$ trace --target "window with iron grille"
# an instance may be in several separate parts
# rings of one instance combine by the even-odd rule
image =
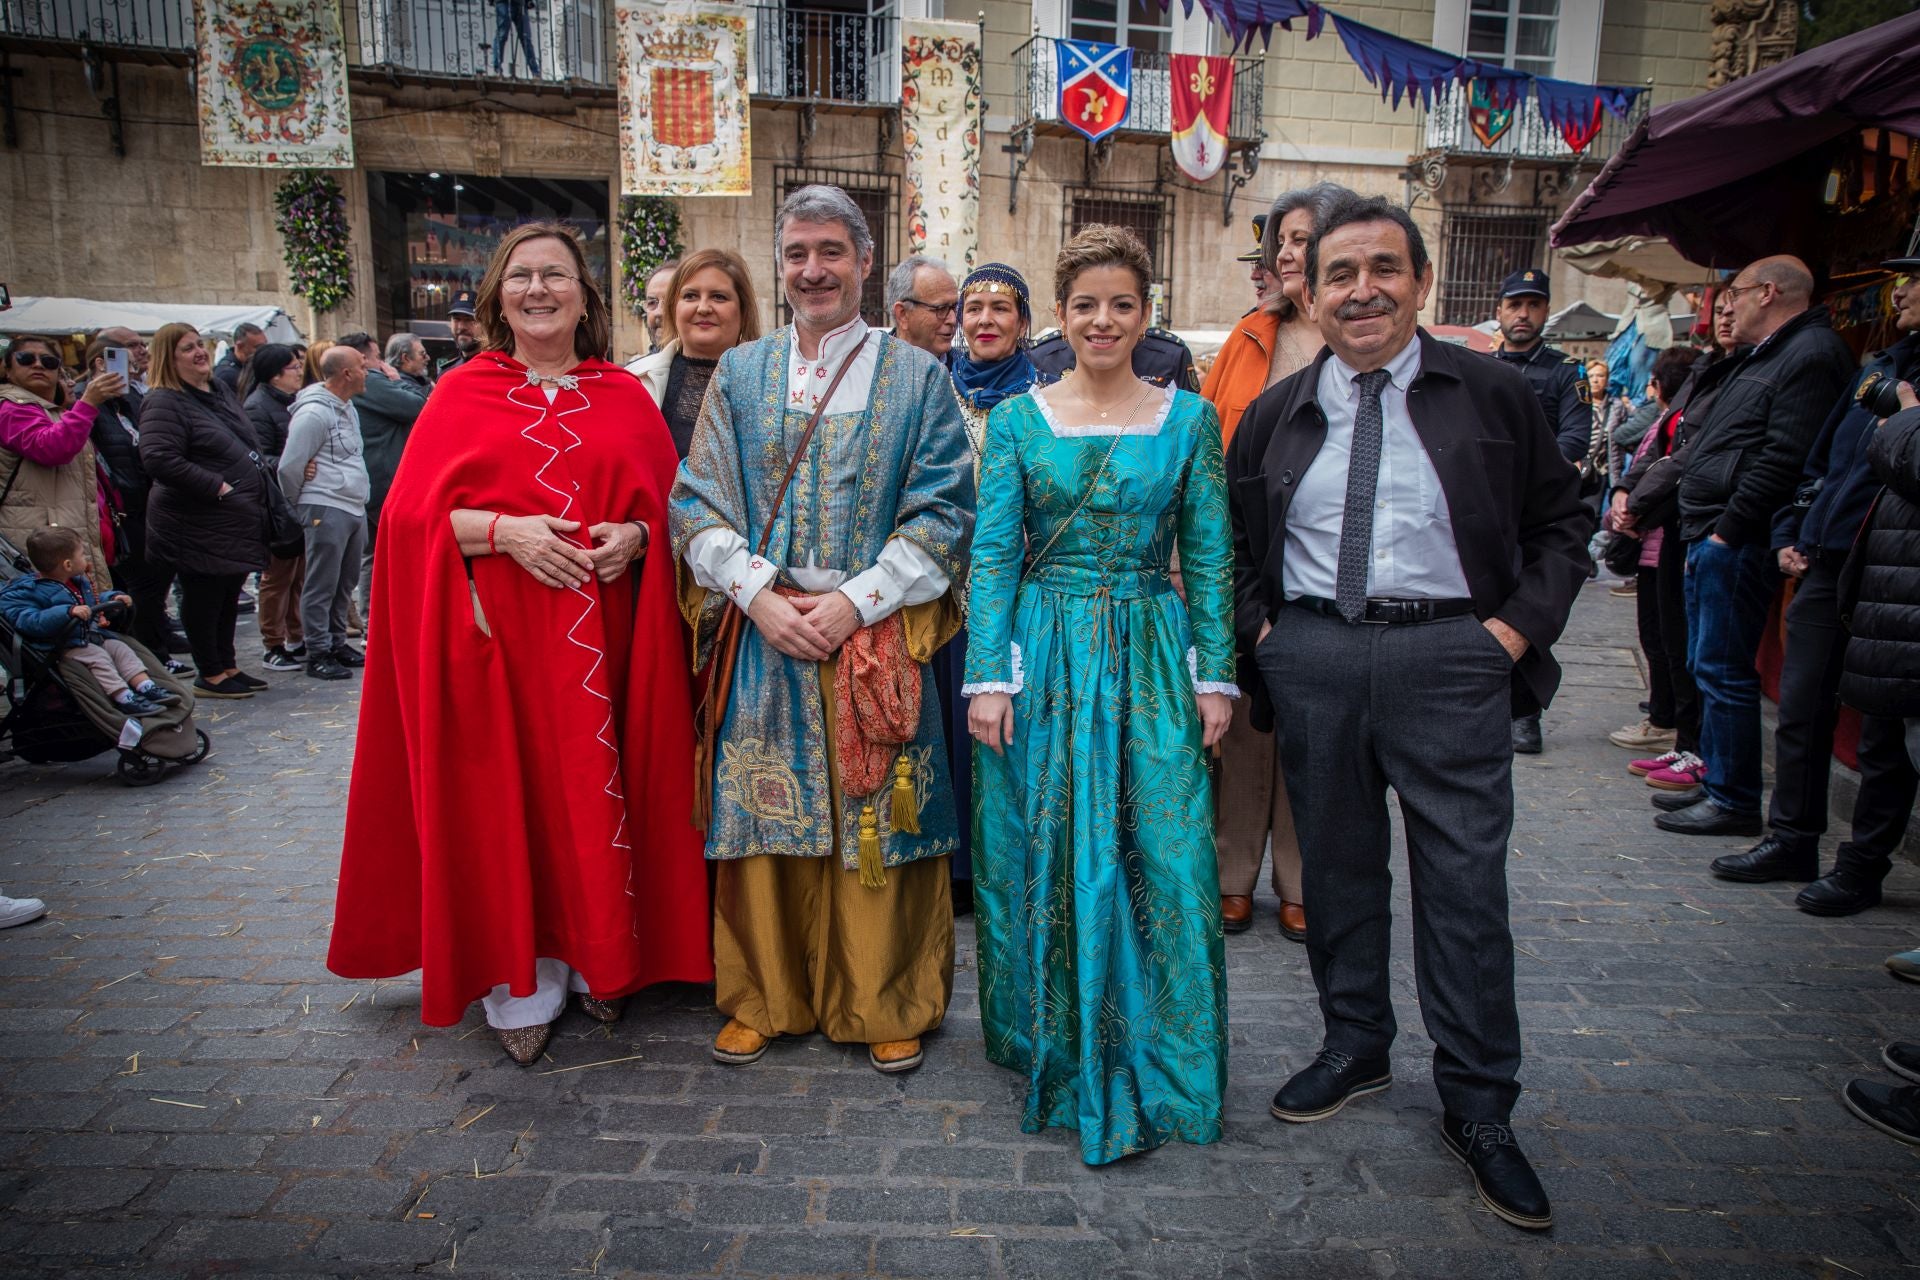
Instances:
[[[1163,291],[1162,316],[1172,315],[1171,267],[1173,252],[1173,214],[1171,198],[1154,192],[1092,188],[1069,190],[1064,210],[1063,241],[1090,225],[1105,224],[1122,226],[1134,233],[1148,250],[1156,281]]]
[[[872,170],[845,171],[812,167],[776,166],[774,172],[775,213],[791,192],[803,186],[819,184],[840,187],[862,212],[874,241],[874,265],[862,286],[861,315],[870,325],[884,329],[893,323],[884,306],[884,287],[887,274],[904,254],[900,246],[902,189],[900,176]],[[791,322],[791,310],[776,277],[776,315],[780,324]]]
[[[1439,324],[1474,325],[1494,317],[1500,283],[1511,273],[1531,267],[1545,268],[1549,259],[1544,243],[1552,214],[1527,209],[1444,212],[1440,261]]]

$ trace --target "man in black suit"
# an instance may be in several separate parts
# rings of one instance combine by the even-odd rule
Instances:
[[[1253,714],[1275,719],[1303,852],[1308,951],[1326,1029],[1321,1054],[1275,1095],[1273,1114],[1292,1123],[1320,1120],[1391,1082],[1389,786],[1398,794],[1410,849],[1417,985],[1443,1104],[1442,1140],[1470,1169],[1483,1200],[1508,1223],[1536,1230],[1551,1225],[1550,1202],[1508,1128],[1521,1053],[1504,869],[1513,814],[1510,717],[1545,705],[1560,679],[1548,647],[1559,637],[1586,572],[1593,517],[1525,379],[1511,367],[1433,339],[1416,325],[1434,277],[1419,231],[1405,212],[1382,199],[1351,196],[1332,208],[1307,252],[1308,289],[1328,348],[1307,368],[1267,390],[1248,411],[1226,455],[1236,553],[1236,634],[1257,659],[1271,704]]]

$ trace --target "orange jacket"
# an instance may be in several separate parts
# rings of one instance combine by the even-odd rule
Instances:
[[[1202,395],[1213,404],[1219,417],[1224,444],[1230,442],[1239,421],[1247,407],[1264,391],[1280,323],[1279,315],[1262,308],[1251,312],[1238,323],[1217,354],[1202,388]]]

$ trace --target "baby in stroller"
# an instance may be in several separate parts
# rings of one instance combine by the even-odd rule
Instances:
[[[36,576],[17,578],[0,590],[0,615],[27,640],[63,650],[63,655],[85,667],[125,716],[151,715],[180,702],[179,696],[156,683],[132,648],[107,632],[112,626],[112,614],[130,607],[130,598],[118,591],[100,599],[87,576],[91,568],[84,540],[77,531],[62,527],[47,527],[28,535],[25,549]]]

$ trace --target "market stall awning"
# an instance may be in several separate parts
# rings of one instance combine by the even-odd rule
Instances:
[[[1915,12],[1808,51],[1724,87],[1653,111],[1553,227],[1552,244],[1562,246],[1633,236],[1664,237],[1686,258],[1702,266],[1737,267],[1767,253],[1808,249],[1830,161],[1822,145],[1863,128],[1878,127],[1920,138],[1920,12]]]
[[[296,343],[305,340],[283,309],[273,306],[251,306],[113,302],[40,296],[14,298],[12,307],[0,313],[0,334],[60,336],[94,332],[102,328],[122,326],[149,337],[165,323],[180,322],[191,324],[203,334],[228,338],[241,322],[260,326],[270,341]]]
[[[1664,238],[1624,237],[1618,239],[1578,245],[1560,250],[1558,259],[1582,273],[1602,278],[1622,279],[1639,285],[1650,293],[1658,293],[1669,287],[1709,283],[1712,273],[1706,268],[1687,260]]]

